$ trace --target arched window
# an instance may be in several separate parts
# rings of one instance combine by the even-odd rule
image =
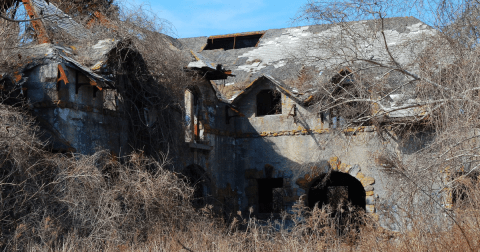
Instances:
[[[185,100],[185,142],[196,142],[204,140],[204,132],[203,127],[201,127],[202,123],[199,119],[200,111],[200,104],[198,94],[199,92],[188,88],[185,92],[184,102]]]
[[[277,114],[282,114],[281,93],[273,90],[263,90],[258,93],[256,97],[256,101],[257,111],[256,116],[272,115]]]
[[[330,110],[330,124],[332,128],[341,128],[352,123],[357,123],[359,119],[365,116],[367,111],[369,111],[370,107],[368,103],[363,102],[351,101],[361,97],[360,93],[361,89],[356,84],[355,76],[351,70],[341,70],[340,72],[331,78],[331,83],[333,87],[331,95],[334,99],[334,102],[338,104],[334,109]],[[364,126],[369,125],[364,120],[359,122]]]
[[[196,98],[191,90],[187,89],[185,92],[185,98],[184,96],[185,106],[185,141],[188,142],[193,142],[194,140],[194,128],[196,117],[194,112],[195,102]]]

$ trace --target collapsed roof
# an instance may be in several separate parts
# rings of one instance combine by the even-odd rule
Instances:
[[[263,78],[267,78],[290,96],[303,103],[314,93],[318,91],[313,89],[299,91],[289,85],[290,81],[299,77],[302,71],[308,67],[317,77],[331,78],[328,71],[341,68],[346,64],[345,59],[332,57],[331,51],[339,50],[353,46],[361,47],[366,58],[379,62],[385,62],[388,58],[378,41],[363,37],[356,40],[346,39],[338,40],[338,36],[342,31],[341,25],[314,25],[308,26],[206,37],[187,38],[178,40],[165,35],[165,39],[173,49],[182,51],[192,59],[187,68],[201,73],[206,79],[211,80],[220,100],[233,103],[242,98],[242,93],[248,92],[248,86]],[[92,46],[87,46],[76,52],[74,46],[54,45],[50,43],[24,46],[18,50],[18,54],[31,60],[22,69],[26,70],[47,61],[62,62],[69,66],[82,72],[101,88],[111,87],[112,83],[108,74],[101,71],[106,62],[108,54],[121,42],[114,39],[101,39]],[[435,30],[413,17],[384,19],[383,28],[388,37],[388,46],[397,53],[400,64],[408,64],[415,60],[420,49],[411,46],[413,40],[435,34]],[[91,32],[64,13],[53,4],[42,0],[28,0],[35,14],[40,13],[45,17],[40,21],[49,30],[65,32],[81,41],[92,36]],[[392,94],[389,101],[382,105],[385,111],[391,111],[392,118],[415,115],[412,109],[404,109],[415,102],[415,97],[406,93]],[[349,27],[375,33],[379,33],[378,20],[351,22]],[[218,91],[216,85],[241,86],[241,90],[226,99]],[[18,76],[9,76],[18,84],[26,80],[18,80]],[[395,80],[390,84],[394,85],[400,80]],[[10,75],[2,74],[3,78]]]
[[[316,90],[304,90],[300,92],[294,87],[290,86],[291,80],[298,79],[304,69],[309,69],[315,76],[315,80],[322,78],[331,79],[336,72],[351,64],[353,56],[349,59],[338,57],[338,51],[354,48],[362,53],[361,57],[381,63],[389,62],[389,57],[384,48],[383,40],[380,39],[381,25],[379,20],[368,20],[348,23],[348,28],[345,24],[329,25],[317,25],[224,35],[218,36],[189,38],[179,39],[184,48],[190,48],[196,56],[194,61],[188,65],[192,69],[208,61],[212,65],[220,65],[226,69],[231,70],[231,74],[224,79],[213,79],[218,86],[239,86],[238,91],[227,98],[232,102],[237,101],[251,84],[260,78],[268,78],[274,83],[280,83],[290,96],[304,102]],[[413,17],[398,17],[384,20],[383,27],[389,48],[393,51],[400,64],[406,65],[414,62],[423,48],[414,42],[436,34],[436,30]],[[405,91],[401,94],[396,94],[387,102],[381,106],[387,111],[392,110],[392,117],[410,116],[415,113],[409,110],[399,111],[401,107],[415,102],[414,94]],[[393,88],[400,83],[401,79],[392,75],[389,85]],[[340,36],[349,29],[357,30],[347,36]],[[362,34],[373,34],[377,37],[362,37]],[[399,99],[404,102],[399,106]]]
[[[326,42],[339,33],[341,28],[333,25],[314,25],[308,26],[279,29],[273,29],[260,32],[264,34],[258,39],[258,44],[248,47],[243,47],[239,49],[216,49],[210,50],[205,48],[210,41],[226,37],[237,38],[247,36],[252,33],[244,33],[219,36],[178,39],[185,48],[191,49],[196,55],[200,55],[214,63],[219,64],[232,71],[235,76],[229,77],[225,82],[232,83],[250,82],[264,74],[268,74],[279,80],[285,80],[297,74],[303,66],[314,66],[325,69],[342,63],[335,59],[328,59],[324,57],[330,54],[326,50],[334,48],[340,49],[350,41],[336,41],[338,44],[318,45],[318,43]],[[384,30],[388,33],[389,45],[394,47],[417,37],[435,34],[435,30],[414,17],[385,18]],[[371,58],[384,60],[385,55],[377,48],[376,41],[363,41],[366,52]],[[376,20],[354,22],[354,25],[359,26],[363,29],[379,29],[374,27]],[[405,55],[399,55],[405,63],[412,59],[412,55],[408,55],[405,51]]]
[[[24,79],[24,72],[39,65],[55,62],[62,63],[81,72],[90,79],[92,83],[100,89],[105,88],[114,88],[114,85],[111,74],[106,69],[106,64],[111,51],[118,48],[122,41],[97,34],[93,34],[91,30],[78,23],[51,2],[43,0],[24,0],[23,4],[30,19],[33,19],[32,23],[35,33],[35,39],[29,43],[15,48],[9,53],[16,55],[23,60],[21,65],[13,73],[0,68],[0,81],[8,79],[17,85],[21,85],[27,81],[26,76]],[[76,40],[67,42],[53,42],[48,36],[47,30],[52,33],[66,33]],[[175,39],[166,35],[162,35],[163,41],[169,44],[171,48],[177,50],[180,45]],[[11,1],[4,4],[6,9],[21,1]],[[100,36],[100,40],[95,38]]]

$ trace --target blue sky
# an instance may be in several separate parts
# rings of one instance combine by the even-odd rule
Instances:
[[[292,24],[292,20],[300,9],[308,0],[242,0],[238,1],[212,0],[208,1],[188,0],[173,0],[168,1],[150,0],[132,0],[137,4],[144,4],[147,9],[150,9],[160,17],[170,21],[176,29],[174,36],[178,38],[218,35],[241,32],[256,31],[277,28],[282,28],[303,25],[300,23],[296,23]]]

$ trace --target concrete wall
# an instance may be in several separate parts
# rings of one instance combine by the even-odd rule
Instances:
[[[256,95],[262,90],[276,88],[269,80],[264,80],[243,97],[236,105],[239,111],[246,116],[235,119],[236,130],[242,133],[235,141],[235,168],[236,172],[235,187],[239,189],[240,201],[240,208],[246,210],[250,206],[258,209],[258,179],[271,177],[284,179],[284,209],[289,210],[300,196],[306,193],[309,182],[319,175],[331,169],[337,170],[347,173],[361,181],[367,194],[367,212],[375,213],[375,200],[384,194],[384,187],[378,167],[374,160],[375,153],[384,148],[386,143],[381,142],[372,127],[363,127],[355,129],[346,132],[332,129],[327,116],[322,120],[318,113],[302,106],[282,92],[282,114],[260,116],[256,117]],[[296,116],[293,116],[292,105],[296,106]]]
[[[183,122],[181,126],[185,129],[184,133],[181,137],[186,140],[180,149],[180,154],[175,159],[175,166],[177,171],[188,173],[185,169],[194,166],[200,169],[196,173],[205,173],[207,182],[209,188],[205,193],[204,197],[208,198],[207,202],[214,205],[226,213],[235,211],[238,207],[238,197],[236,190],[232,185],[235,180],[236,172],[234,164],[235,156],[235,134],[233,119],[228,124],[226,115],[229,105],[218,100],[210,82],[202,81],[190,87],[197,101],[195,107],[191,109],[193,112],[188,111],[190,106],[194,106],[193,98],[190,94],[186,93],[185,98],[186,110],[179,121]],[[197,127],[197,137],[195,137],[194,127]],[[188,120],[190,125],[186,124]],[[192,119],[196,116],[196,120]]]
[[[376,214],[375,204],[387,201],[388,185],[391,178],[385,175],[375,160],[375,155],[386,148],[396,151],[393,143],[381,140],[373,127],[361,127],[339,131],[329,124],[330,118],[326,115],[322,117],[316,112],[297,103],[285,93],[281,94],[282,113],[274,115],[256,116],[256,96],[261,90],[277,88],[265,78],[235,104],[236,109],[218,99],[209,81],[201,81],[192,87],[197,98],[196,109],[196,121],[199,137],[195,138],[179,129],[179,137],[183,139],[179,149],[172,158],[176,171],[183,172],[195,166],[195,174],[206,174],[204,195],[208,202],[227,214],[241,210],[246,212],[252,206],[257,215],[259,207],[259,179],[272,178],[283,178],[283,210],[290,210],[293,205],[301,196],[306,194],[310,183],[320,175],[331,170],[347,173],[361,181],[366,193],[366,211]],[[28,74],[27,95],[35,115],[53,141],[53,149],[62,151],[72,147],[78,153],[91,154],[98,149],[108,149],[120,154],[128,153],[127,122],[118,114],[113,92],[97,91],[97,97],[93,98],[93,86],[87,85],[80,87],[76,95],[75,83],[85,83],[89,80],[74,70],[63,66],[68,81],[66,85],[62,80],[57,87],[58,73],[58,64],[53,63],[34,68]],[[193,127],[186,127],[186,113],[178,113],[178,127],[191,131]]]
[[[81,86],[76,94],[76,83],[89,83],[89,79],[79,72],[60,64],[69,82],[61,81],[57,82],[62,76],[59,69],[59,63],[51,63],[44,65],[37,66],[27,73],[29,79],[25,85],[28,100],[33,108],[33,114],[37,116],[41,126],[46,130],[46,136],[52,143],[53,149],[57,151],[74,151],[84,154],[92,154],[97,150],[105,149],[110,150],[117,154],[125,153],[128,147],[127,124],[116,111],[112,110],[112,106],[107,109],[104,105],[104,96],[107,92],[99,90],[93,98],[93,92],[96,87],[89,85]]]

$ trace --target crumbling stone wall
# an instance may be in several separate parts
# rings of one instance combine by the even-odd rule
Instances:
[[[349,174],[362,183],[366,192],[366,212],[375,213],[375,201],[386,193],[383,186],[385,182],[374,160],[374,153],[384,147],[384,143],[377,138],[373,127],[360,127],[344,130],[334,129],[327,114],[322,118],[315,112],[299,103],[286,94],[282,92],[282,114],[256,117],[255,104],[256,95],[263,89],[279,89],[267,80],[263,80],[235,105],[245,117],[234,118],[237,132],[235,155],[235,169],[244,171],[243,176],[235,177],[235,184],[239,191],[241,209],[245,210],[250,206],[258,209],[258,179],[269,177],[264,167],[273,167],[271,178],[284,178],[283,188],[285,192],[284,201],[284,209],[288,210],[300,196],[306,194],[310,182],[318,176],[331,170],[339,171]]]
[[[34,114],[45,131],[45,138],[52,142],[52,150],[57,151],[72,151],[85,154],[92,154],[99,149],[108,149],[118,155],[128,153],[126,122],[119,114],[118,106],[113,108],[111,94],[104,90],[100,90],[95,86],[90,85],[90,80],[81,73],[58,62],[53,62],[37,66],[25,73],[28,79],[24,86],[24,91]],[[78,84],[86,84],[79,87]],[[94,98],[94,90],[96,93]]]
[[[238,188],[234,187],[234,178],[237,172],[234,167],[235,151],[235,133],[233,119],[227,119],[227,115],[230,105],[219,100],[210,82],[206,80],[200,80],[191,86],[187,92],[192,92],[196,100],[195,104],[197,113],[197,118],[196,125],[189,125],[185,122],[190,120],[192,115],[187,111],[184,111],[182,117],[178,121],[183,122],[181,126],[185,128],[184,135],[179,136],[185,138],[185,143],[180,147],[181,152],[179,156],[175,158],[176,168],[181,172],[192,164],[202,168],[210,182],[209,195],[204,195],[208,202],[216,207],[220,212],[229,213],[235,212],[239,209],[238,202]],[[189,95],[186,95],[185,103],[193,104]],[[195,137],[196,133],[200,136]]]

